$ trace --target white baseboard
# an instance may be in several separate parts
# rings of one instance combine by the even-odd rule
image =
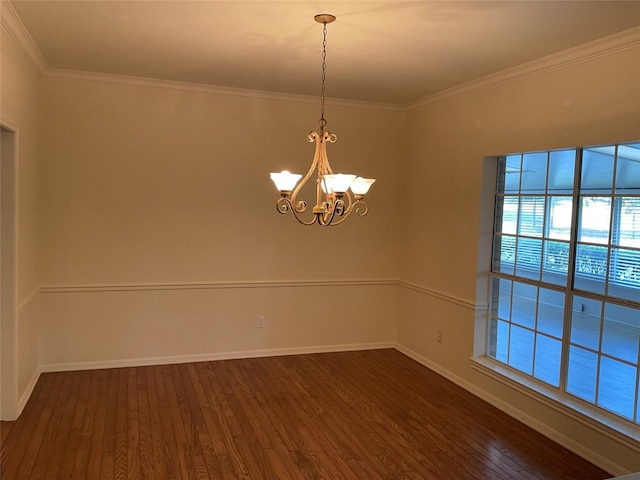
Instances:
[[[631,473],[626,469],[570,438],[518,409],[512,405],[476,386],[414,351],[402,345],[396,344],[395,348],[399,351],[461,387],[504,412],[519,421],[540,433],[546,437],[613,475],[625,475]]]
[[[318,346],[282,348],[212,353],[126,359],[101,361],[70,363],[47,364],[40,367],[41,372],[55,372],[117,368],[200,362],[234,359],[267,357],[278,356],[336,352],[395,348],[395,342],[379,342],[377,343],[366,343]]]
[[[20,416],[33,392],[42,372],[41,368],[37,368],[29,382],[24,392],[20,397],[17,405],[16,418]]]

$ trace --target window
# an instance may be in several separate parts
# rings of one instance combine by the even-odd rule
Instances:
[[[490,287],[487,355],[565,395],[600,408],[636,424],[640,422],[640,143],[509,155],[498,158],[498,165]]]

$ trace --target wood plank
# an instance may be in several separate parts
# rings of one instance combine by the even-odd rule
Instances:
[[[153,445],[151,434],[151,422],[147,389],[147,378],[146,371],[150,370],[149,368],[139,369],[136,376],[137,386],[137,399],[139,430],[139,458],[140,472],[139,476],[140,480],[155,480]]]
[[[92,397],[92,401],[95,405],[93,409],[88,412],[88,416],[93,416],[93,418],[88,418],[83,433],[85,443],[89,444],[85,471],[83,476],[79,465],[77,473],[74,471],[74,478],[99,478],[102,455],[102,450],[105,437],[106,428],[107,402],[109,383],[109,370],[101,370],[96,374],[97,382],[97,387]],[[88,431],[90,419],[91,421],[91,432]]]
[[[193,419],[193,424],[195,439],[200,446],[208,473],[208,478],[215,479],[222,479],[223,475],[222,468],[216,450],[221,453],[221,445],[217,441],[215,448],[211,433],[216,432],[209,429],[209,425],[205,419],[209,405],[205,395],[204,402],[201,402],[202,394],[199,398],[197,391],[202,389],[201,382],[193,365],[186,365],[185,368],[181,368],[182,380],[185,386],[185,394],[191,416]]]
[[[0,448],[0,465],[5,465],[9,458],[16,459],[18,458],[14,452],[16,443],[23,437],[22,433],[24,428],[28,426],[28,422],[2,421],[0,424],[1,436],[2,444]],[[33,404],[35,403],[32,395],[32,398],[25,407],[25,411],[30,408],[33,409]],[[35,389],[43,389],[42,382],[38,382]],[[21,459],[16,461],[19,465]],[[40,378],[45,382],[47,380]],[[21,453],[25,453],[23,449]]]
[[[9,449],[9,444],[7,440],[12,429],[16,424],[16,422],[10,421],[0,421],[0,462],[5,458],[6,454]]]
[[[58,373],[45,373],[40,378],[41,381],[51,381],[54,386],[49,396],[44,396],[38,397],[38,403],[42,402],[41,408],[42,412],[49,410],[51,413],[51,418],[43,435],[37,439],[39,446],[38,453],[32,470],[28,473],[30,479],[39,480],[45,478],[49,463],[55,443],[56,435],[64,410],[64,406],[69,392],[68,384],[71,379],[69,375]],[[19,421],[27,414],[24,411]]]
[[[48,427],[53,413],[51,408],[43,408],[38,417],[38,421],[33,432],[29,434],[31,438],[23,456],[16,478],[29,478],[35,466],[36,459],[41,446],[40,442]],[[50,383],[44,380],[38,392],[34,391],[34,395],[38,396],[47,394],[56,395],[57,391]],[[27,415],[37,416],[36,412],[27,413]],[[24,436],[27,432],[22,428],[21,432]]]
[[[190,445],[182,418],[182,406],[176,392],[176,387],[174,382],[173,373],[175,366],[163,366],[162,369],[164,382],[164,386],[168,402],[170,417],[175,438],[176,449],[183,479],[197,480],[205,467],[201,455],[190,450]]]
[[[114,476],[117,426],[117,401],[120,392],[119,371],[117,368],[109,371],[109,388],[107,392],[107,407],[105,418],[104,439],[102,443],[102,452],[100,462],[100,480],[113,480]]]
[[[3,478],[53,479],[74,478],[98,479],[185,480],[313,479],[318,478],[353,479],[507,480],[558,479],[602,480],[611,476],[393,349],[263,358],[80,372],[43,374],[23,415],[15,422],[3,422],[1,467]]]
[[[352,400],[344,389],[344,380],[333,372],[324,369],[313,358],[309,357],[305,361],[304,365],[305,369],[306,387],[316,393],[314,397],[322,402],[324,412],[321,417],[321,424],[326,426],[334,442],[350,464],[352,470],[363,472],[367,478],[380,479],[397,475],[399,470],[397,463],[390,459],[383,446],[373,438],[375,434],[369,421],[362,422],[352,416],[357,413]],[[338,408],[330,408],[333,402],[337,402]]]
[[[91,446],[91,438],[96,417],[97,402],[100,385],[100,371],[90,371],[85,373],[88,378],[84,382],[89,391],[83,393],[84,405],[84,410],[80,420],[79,431],[79,438],[75,461],[71,469],[70,478],[86,478],[86,472],[89,454]]]
[[[158,367],[149,367],[144,369],[148,407],[149,423],[149,435],[151,443],[152,459],[153,470],[155,477],[161,480],[167,478],[176,478],[170,477],[167,471],[167,462],[163,440],[163,433],[161,415],[155,379],[155,372]]]
[[[349,468],[347,463],[341,458],[336,449],[332,447],[331,437],[316,427],[320,423],[311,417],[304,409],[299,408],[301,403],[299,397],[301,386],[299,382],[292,382],[290,376],[280,374],[283,370],[281,361],[276,359],[275,366],[279,367],[276,371],[259,359],[255,359],[250,362],[253,380],[260,391],[264,392],[264,400],[267,405],[268,415],[276,425],[280,435],[289,437],[292,457],[297,468],[304,472],[306,478],[340,478],[341,470]]]
[[[50,478],[58,478],[66,450],[67,444],[73,442],[72,427],[73,421],[78,400],[78,392],[80,388],[80,372],[69,372],[62,377],[64,382],[63,389],[66,387],[65,394],[65,399],[59,420],[57,423],[57,430],[54,437],[49,438],[50,444],[51,454],[44,474]]]
[[[210,432],[214,450],[220,461],[223,478],[240,479],[250,479],[247,466],[236,444],[234,436],[239,434],[239,428],[237,420],[229,407],[227,400],[215,375],[212,368],[207,368],[209,364],[202,363],[194,365],[201,383],[202,388],[196,391],[206,408],[203,410],[205,421]]]
[[[77,398],[70,429],[63,452],[62,460],[58,477],[61,480],[71,480],[76,462],[83,462],[84,449],[80,449],[80,438],[87,408],[87,403],[91,386],[91,379],[94,375],[94,372],[88,371],[77,372],[79,385],[77,392]],[[80,453],[81,457],[77,458]]]
[[[118,370],[118,397],[114,406],[116,410],[115,447],[113,452],[114,458],[113,476],[115,480],[125,480],[128,478],[129,456],[128,448],[129,444],[128,438],[129,434],[128,421],[129,417],[129,413],[128,409],[129,405],[129,393],[128,389],[129,381],[128,369],[123,368]]]
[[[127,441],[128,445],[127,452],[127,467],[126,478],[129,480],[138,480],[140,477],[140,435],[139,422],[137,380],[137,373],[138,369],[128,368],[127,383]]]

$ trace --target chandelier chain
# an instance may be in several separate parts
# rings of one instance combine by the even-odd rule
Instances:
[[[322,78],[321,101],[321,116],[319,124],[322,136],[324,134],[324,130],[327,124],[325,117],[324,119],[325,107],[325,90],[326,68],[326,58],[327,36],[327,23],[323,21],[323,35],[322,68]]]

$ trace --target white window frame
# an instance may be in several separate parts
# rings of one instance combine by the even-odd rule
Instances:
[[[592,424],[594,420],[612,431],[614,435],[639,440],[640,410],[640,365],[634,364],[637,369],[635,402],[634,407],[635,421],[626,419],[567,393],[566,384],[568,363],[567,354],[570,341],[567,334],[570,321],[570,306],[565,306],[564,331],[562,342],[562,361],[559,386],[555,388],[535,378],[494,359],[489,356],[490,319],[491,315],[490,308],[491,299],[487,296],[489,305],[484,325],[477,321],[474,367],[499,380],[526,392],[571,416],[576,416],[586,423]],[[565,292],[566,298],[565,305],[570,305],[573,296],[593,297],[604,301],[640,309],[640,302],[603,294],[595,294],[573,288],[573,266],[577,239],[576,232],[580,193],[578,187],[582,152],[592,147],[576,148],[575,187],[570,195],[573,197],[573,221],[569,249],[570,253],[568,279],[565,286],[551,285],[551,287]],[[528,279],[524,280],[516,275],[507,275],[500,272],[494,272],[491,267],[493,251],[488,261],[482,259],[488,248],[492,250],[496,233],[486,228],[488,217],[485,210],[483,223],[485,231],[481,231],[479,254],[481,258],[479,264],[481,272],[486,268],[487,273],[484,277],[489,285],[493,278],[507,278],[525,283],[550,288],[549,284],[540,280]],[[492,201],[487,201],[489,189],[494,201],[491,207],[491,225],[494,225],[497,166],[500,157],[490,157],[485,167],[485,179],[483,187],[483,208]],[[614,188],[610,194],[604,196],[613,202],[617,196]],[[606,243],[607,251],[611,252],[611,235]],[[549,217],[547,210],[544,216],[545,223]],[[610,221],[613,227],[614,220],[613,215]],[[541,270],[545,260],[541,259]],[[542,196],[549,197],[546,191]],[[602,350],[597,352],[602,357]],[[485,290],[480,286],[479,292]],[[546,151],[547,155],[553,151]]]

